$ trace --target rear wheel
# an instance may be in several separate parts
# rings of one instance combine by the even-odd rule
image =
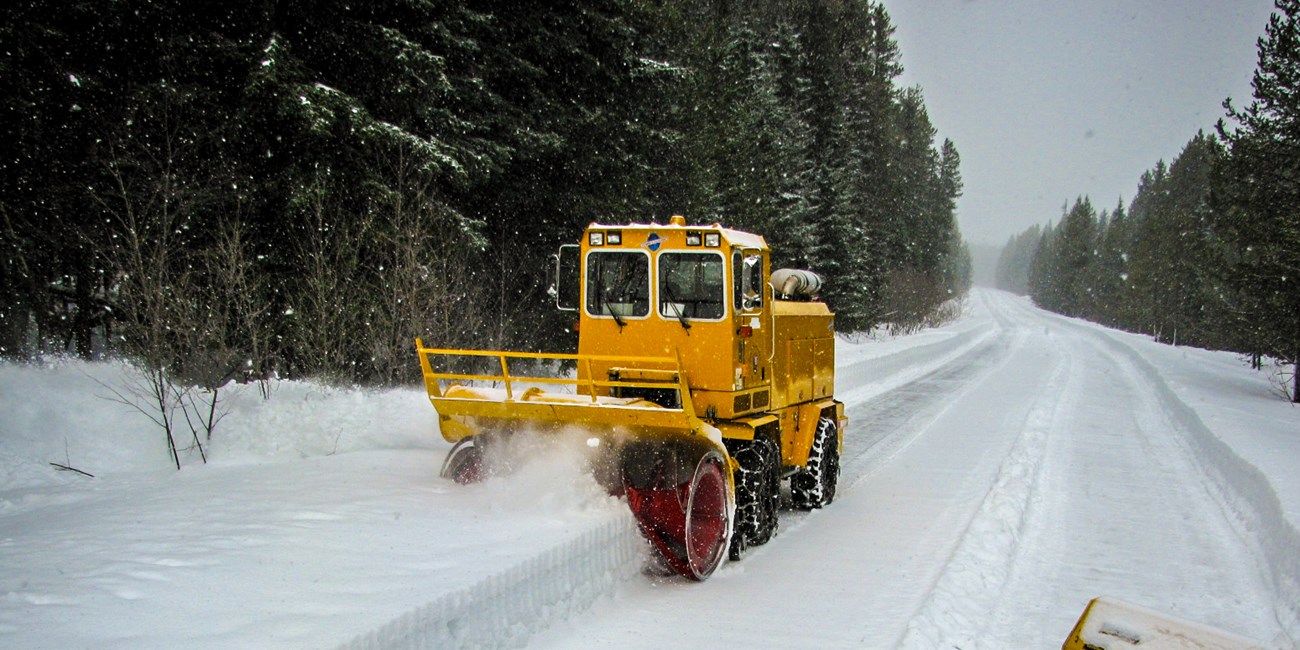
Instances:
[[[835,420],[823,416],[819,421],[806,467],[791,478],[791,494],[794,507],[801,510],[811,510],[821,508],[831,503],[835,497],[840,469],[839,464],[838,432]]]

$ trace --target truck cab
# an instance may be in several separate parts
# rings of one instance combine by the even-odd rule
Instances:
[[[683,217],[675,216],[666,224],[589,225],[580,244],[562,246],[558,257],[556,295],[558,308],[576,313],[580,355],[622,355],[640,357],[677,357],[690,387],[694,411],[730,439],[753,440],[757,431],[772,437],[781,446],[784,466],[803,466],[818,419],[829,409],[842,421],[842,408],[835,407],[833,314],[813,293],[772,286],[769,248],[764,237],[714,224],[689,226]],[[657,377],[668,386],[677,381],[662,368],[630,368],[612,360],[578,366],[579,380],[629,379],[651,382]],[[614,396],[643,398],[675,409],[677,391],[640,387],[609,390]]]

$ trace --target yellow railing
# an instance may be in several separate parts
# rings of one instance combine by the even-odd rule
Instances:
[[[635,356],[515,352],[457,349],[427,348],[418,337],[416,343],[426,387],[431,397],[442,397],[441,381],[485,381],[498,382],[504,385],[507,401],[515,400],[515,383],[571,385],[577,393],[583,387],[593,403],[598,400],[600,389],[615,388],[676,388],[679,392],[679,401],[685,409],[691,400],[685,375],[682,371],[679,357],[639,357]],[[632,381],[619,379],[597,379],[592,369],[592,363],[609,364],[626,364],[639,369],[667,370],[675,375],[675,382]],[[575,378],[514,374],[510,370],[511,359],[542,361],[571,361],[582,370]],[[480,374],[436,371],[430,356],[455,357],[475,357],[496,359],[500,374]]]

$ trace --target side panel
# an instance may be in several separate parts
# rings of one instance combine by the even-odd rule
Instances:
[[[815,340],[786,340],[785,350],[789,360],[788,365],[788,374],[784,377],[786,386],[784,392],[789,402],[796,403],[803,402],[814,397],[814,355],[816,344]]]
[[[832,397],[834,393],[834,349],[833,316],[825,304],[817,302],[804,303],[774,301],[773,332],[776,354],[773,355],[772,370],[773,410],[813,400]]]

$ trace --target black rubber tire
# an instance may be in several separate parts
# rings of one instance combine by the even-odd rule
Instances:
[[[736,562],[741,560],[748,548],[747,538],[739,529],[734,530],[728,550],[728,560],[732,562]]]
[[[486,478],[486,470],[482,442],[475,437],[462,439],[450,451],[444,462],[441,472],[441,476],[452,480],[459,484],[464,485],[478,482]]]
[[[752,441],[734,440],[728,441],[729,451],[739,464],[735,477],[736,491],[736,519],[729,557],[734,561],[740,559],[748,547],[766,544],[774,535],[779,524],[778,514],[780,502],[780,483],[781,479],[780,452],[775,441],[769,437],[761,436]]]
[[[792,505],[799,510],[813,510],[827,506],[834,500],[840,471],[837,425],[833,419],[824,417],[819,420],[809,457],[808,463],[803,470],[791,478]]]

